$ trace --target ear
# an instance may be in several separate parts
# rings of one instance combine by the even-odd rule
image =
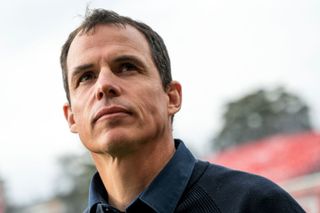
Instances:
[[[69,127],[70,131],[73,133],[78,133],[77,130],[77,128],[76,123],[74,119],[74,115],[72,111],[71,107],[69,103],[65,103],[63,106],[64,115],[66,120],[67,120]]]
[[[172,81],[168,86],[167,90],[167,94],[169,99],[168,106],[168,114],[172,116],[180,110],[182,102],[182,90],[181,85],[180,83],[176,81]]]

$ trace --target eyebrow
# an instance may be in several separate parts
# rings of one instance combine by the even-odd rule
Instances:
[[[72,74],[72,75],[76,75],[80,72],[82,72],[86,70],[90,69],[94,67],[94,64],[82,64],[84,65],[80,65],[74,68]]]
[[[138,65],[139,67],[144,68],[145,68],[145,63],[144,65],[143,59],[142,61],[139,57],[131,55],[122,55],[114,59],[115,64],[116,63],[119,63],[127,61],[132,61]]]
[[[88,63],[90,64],[84,64],[77,66],[76,67],[72,69],[71,76],[71,85],[74,84],[77,78],[76,77],[86,71],[95,67],[96,66],[92,63]],[[122,55],[120,56],[115,58],[114,61],[115,63],[119,63],[127,61],[133,61],[138,67],[145,68],[145,64],[144,63],[139,57],[131,55]]]

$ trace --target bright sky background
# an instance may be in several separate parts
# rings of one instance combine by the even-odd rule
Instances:
[[[186,144],[199,155],[207,154],[208,141],[221,126],[221,116],[225,103],[258,88],[272,88],[281,85],[304,98],[311,108],[313,123],[319,130],[320,124],[320,100],[318,96],[320,89],[320,0],[270,0],[266,1],[254,0],[203,0],[199,1],[183,0],[163,0],[159,1],[145,0],[91,0],[90,8],[100,7],[114,10],[119,13],[144,22],[154,28],[165,39],[171,58],[174,78],[183,84],[183,107],[175,119],[175,135],[185,140]],[[20,203],[26,202],[48,196],[53,192],[57,175],[57,157],[69,153],[78,153],[84,150],[76,135],[70,134],[62,112],[62,106],[65,100],[59,63],[59,56],[61,47],[68,34],[81,22],[88,0],[56,0],[52,1],[38,0],[0,0],[0,64],[2,81],[0,85],[1,108],[0,113],[0,176],[4,179],[11,198]]]

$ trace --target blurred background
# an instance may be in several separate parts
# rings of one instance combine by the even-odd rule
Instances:
[[[94,170],[91,160],[77,136],[70,133],[62,112],[62,105],[66,101],[63,88],[59,58],[61,47],[68,35],[81,21],[87,7],[111,9],[119,13],[147,23],[163,37],[171,57],[173,77],[181,82],[183,87],[183,107],[175,118],[174,135],[184,141],[197,157],[216,163],[266,176],[279,184],[291,193],[308,212],[320,213],[320,100],[318,96],[320,89],[320,2],[315,0],[272,0],[266,1],[246,0],[242,1],[230,0],[225,1],[209,0],[196,1],[182,0],[171,1],[129,0],[72,0],[66,1],[20,0],[0,1],[0,64],[2,81],[0,85],[1,108],[0,113],[0,212],[33,212],[80,212],[85,207],[89,180]]]

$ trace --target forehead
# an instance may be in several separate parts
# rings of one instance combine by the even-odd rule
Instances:
[[[84,60],[90,60],[89,55],[95,54],[99,54],[104,53],[105,55],[120,54],[137,54],[145,58],[151,59],[151,53],[149,45],[144,35],[136,29],[129,25],[121,26],[110,24],[106,24],[104,25],[98,25],[87,33],[78,33],[72,42],[70,46],[69,52],[67,58],[67,62],[68,70],[72,69],[72,66],[84,62]]]

